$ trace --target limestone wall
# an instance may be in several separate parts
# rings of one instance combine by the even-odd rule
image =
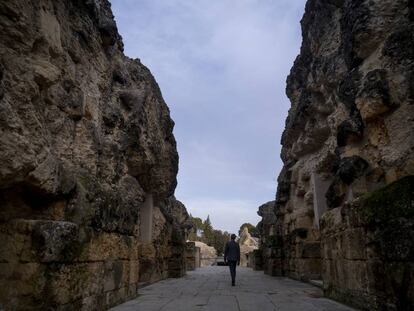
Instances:
[[[101,310],[137,295],[138,282],[183,275],[185,265],[183,256],[188,215],[183,205],[173,198],[179,159],[172,130],[174,125],[157,84],[148,69],[137,60],[128,59],[123,53],[123,45],[111,12],[109,2],[105,0],[78,0],[62,1],[40,0],[0,1],[0,271],[0,304],[7,310]]]
[[[411,279],[413,257],[404,257],[403,252],[395,257],[395,261],[399,261],[399,281],[385,277],[381,279],[376,278],[368,271],[372,264],[365,264],[363,258],[353,258],[352,265],[348,262],[339,244],[331,239],[331,232],[344,237],[350,244],[344,247],[349,252],[359,253],[358,246],[369,251],[369,244],[353,244],[348,241],[372,241],[370,228],[358,225],[344,216],[345,207],[367,193],[371,193],[407,176],[414,175],[414,14],[412,1],[407,0],[355,1],[347,0],[335,1],[309,0],[306,5],[306,11],[301,22],[303,39],[301,50],[287,80],[287,94],[291,102],[291,106],[282,138],[282,158],[284,166],[279,176],[275,210],[275,220],[272,233],[264,232],[267,253],[264,257],[264,270],[275,275],[285,275],[304,280],[323,277],[327,296],[345,300],[349,297],[364,296],[368,291],[371,298],[358,305],[370,310],[369,300],[387,301],[383,310],[412,310],[412,299],[407,305],[407,295],[413,297],[414,293],[397,294],[403,283],[413,289],[402,280]],[[388,266],[388,259],[378,256],[377,261],[380,266]],[[336,222],[326,224],[329,215],[341,218]],[[391,232],[399,225],[394,222],[385,224]],[[408,213],[401,217],[401,221],[411,221],[412,215]],[[354,286],[356,290],[350,295],[348,289]],[[377,287],[366,285],[377,282]],[[365,279],[357,279],[363,274]]]
[[[195,246],[195,242],[188,241],[186,244],[186,271],[192,271],[200,267],[200,248]]]
[[[254,251],[249,254],[249,259],[248,266],[257,271],[263,270],[263,259],[262,252],[259,247],[259,249],[258,249]]]
[[[249,266],[250,261],[250,257],[253,256],[253,251],[257,250],[258,248],[259,243],[257,239],[252,237],[249,232],[247,227],[244,227],[238,242],[240,247],[240,266],[246,267]]]
[[[217,252],[215,248],[204,243],[199,241],[195,241],[195,246],[200,249],[200,267],[202,267],[211,266],[217,262]]]
[[[414,306],[414,262],[414,176],[408,176],[380,189],[361,197],[350,204],[346,204],[339,208],[333,209],[324,214],[321,221],[321,236],[323,260],[323,276],[325,293],[329,296],[348,303],[364,310],[412,310]]]
[[[255,263],[256,269],[263,269],[265,274],[274,275],[281,275],[280,267],[281,265],[280,256],[277,255],[276,246],[278,234],[277,233],[276,222],[277,220],[275,212],[276,212],[276,208],[275,201],[270,201],[260,206],[258,210],[258,215],[262,217],[262,219],[257,226],[258,230],[260,234],[260,242],[259,246],[260,254],[256,253]],[[259,260],[256,259],[259,255]]]

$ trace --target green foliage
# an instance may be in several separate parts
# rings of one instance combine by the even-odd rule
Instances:
[[[217,255],[222,255],[224,251],[225,244],[229,239],[231,235],[227,232],[223,232],[219,230],[214,229],[211,223],[209,216],[203,221],[201,218],[195,217],[190,216],[193,223],[193,227],[188,236],[188,239],[192,241],[200,241],[207,244],[207,245],[212,246],[217,250]],[[201,236],[197,235],[197,232],[202,232]]]
[[[258,237],[259,235],[258,229],[253,225],[249,223],[245,223],[241,225],[239,231],[239,237],[243,231],[243,230],[246,226],[251,236]]]
[[[204,227],[202,218],[197,217],[193,217],[191,214],[190,216],[193,226],[191,230],[188,235],[188,239],[192,241],[201,241],[201,238],[199,237],[197,233],[200,232],[202,232]]]
[[[213,230],[212,240],[210,245],[214,247],[217,251],[218,256],[219,255],[222,255],[224,252],[224,248],[226,243],[229,239],[230,238],[230,234],[226,232],[222,232],[221,230]]]
[[[200,229],[204,228],[203,227],[203,222],[201,218],[196,217],[192,217],[192,221],[195,228]]]
[[[208,214],[206,221],[205,219],[204,223],[204,227],[205,229],[208,228],[212,228],[211,223],[209,216]]]
[[[211,246],[213,246],[215,238],[214,235],[214,230],[211,224],[211,222],[209,216],[207,216],[207,218],[203,223],[203,242]]]

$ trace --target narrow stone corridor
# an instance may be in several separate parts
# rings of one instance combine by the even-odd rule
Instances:
[[[157,310],[168,311],[205,310],[218,311],[222,310],[231,311],[248,311],[252,310],[263,311],[273,310],[282,311],[352,311],[353,309],[328,299],[322,297],[322,291],[318,288],[311,285],[286,278],[277,278],[268,276],[259,271],[254,271],[248,268],[238,268],[236,286],[231,286],[227,267],[213,266],[199,269],[188,273],[185,277],[178,279],[168,279],[141,289],[138,298],[127,302],[111,309],[111,311],[153,311]]]

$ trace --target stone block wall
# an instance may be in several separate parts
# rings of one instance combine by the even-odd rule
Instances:
[[[351,203],[331,210],[323,215],[321,223],[321,236],[323,260],[323,269],[324,291],[328,297],[344,301],[362,310],[413,310],[414,304],[414,176],[407,176],[385,187],[370,193]]]
[[[195,242],[186,242],[186,271],[192,271],[200,267],[200,248],[195,245]]]
[[[148,275],[150,281],[170,276],[181,276],[184,272],[184,249],[188,215],[183,205],[174,198],[178,160],[173,130],[174,125],[157,84],[150,72],[138,59],[133,60],[123,55],[123,44],[112,15],[109,1],[72,0],[66,1],[36,0],[0,1],[0,271],[0,305],[7,310],[102,310],[136,296],[139,282]]]
[[[275,205],[275,201],[270,201],[260,206],[258,210],[258,215],[262,217],[262,220],[258,223],[257,227],[260,235],[260,242],[259,247],[260,255],[256,255],[259,259],[256,264],[258,269],[264,269],[265,274],[273,275],[277,275],[277,268],[274,268],[274,263],[278,261],[279,257],[274,250],[277,242],[276,239],[276,222]]]
[[[170,198],[154,207],[153,214],[153,225],[150,234],[150,240],[141,241],[139,245],[139,258],[140,268],[139,283],[152,283],[170,277],[180,277],[184,275],[186,270],[186,235],[187,231],[191,226],[191,222],[188,214],[183,204],[174,198]]]
[[[284,237],[282,242],[284,246],[282,258],[283,258],[282,275],[285,274],[293,278],[300,280],[321,279],[321,263],[320,242],[308,237],[309,233],[308,229],[302,228],[299,230],[294,230],[288,235]]]
[[[259,249],[256,250],[250,253],[249,258],[249,262],[248,266],[252,268],[257,271],[263,270],[263,262],[262,251]]]
[[[1,258],[0,271],[2,287],[0,291],[1,304],[8,310],[41,310],[45,308],[61,309],[68,308],[78,308],[84,310],[104,309],[108,306],[136,296],[137,290],[139,270],[138,253],[138,242],[136,238],[109,233],[98,234],[90,231],[87,243],[80,241],[82,233],[77,225],[71,222],[59,221],[17,219],[2,225],[0,234],[2,243],[0,254]]]
[[[414,6],[411,0],[344,0],[338,1],[308,0],[301,23],[303,40],[300,52],[287,79],[286,92],[291,104],[281,141],[282,145],[281,157],[284,165],[279,175],[273,214],[262,213],[263,221],[269,219],[262,236],[264,272],[274,275],[284,275],[303,280],[323,278],[327,295],[349,303],[355,300],[355,305],[368,309],[382,303],[381,310],[412,310],[412,288],[408,281],[412,259],[391,259],[371,250],[379,237],[373,223],[362,224],[346,214],[350,206],[366,195],[372,193],[414,174],[414,79]],[[386,225],[388,229],[410,233],[400,225],[410,220],[406,213]],[[401,233],[393,244],[400,245],[398,239],[405,240]],[[374,283],[384,288],[375,288]],[[376,260],[369,259],[372,254]]]
[[[217,261],[217,252],[215,248],[206,244],[206,243],[199,241],[195,241],[195,246],[200,250],[199,253],[199,263],[200,267],[206,267],[214,265]],[[198,255],[198,250],[196,254]]]

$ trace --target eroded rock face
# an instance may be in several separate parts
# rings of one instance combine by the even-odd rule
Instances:
[[[414,207],[412,203],[414,196],[414,176],[406,176],[384,187],[360,197],[352,202],[326,212],[321,219],[321,248],[322,252],[324,289],[327,296],[340,300],[364,310],[410,310],[414,307],[413,282],[414,270],[412,264],[414,260]]]
[[[147,68],[138,61],[127,58],[123,53],[123,45],[111,12],[109,2],[105,0],[38,1],[30,0],[14,1],[5,0],[0,3],[0,236],[0,304],[14,309],[102,309],[135,296],[140,277],[146,273],[144,265],[140,268],[138,262],[146,260],[140,250],[143,244],[152,245],[155,252],[162,253],[158,265],[163,267],[154,279],[182,274],[184,270],[183,255],[187,214],[184,207],[173,196],[175,190],[178,159],[175,140],[172,132],[174,124],[156,82]],[[140,240],[140,227],[145,220],[141,217],[142,204],[150,194],[153,201],[151,208],[159,212],[162,223],[155,221],[146,243]]]
[[[275,241],[274,237],[277,236],[277,231],[276,224],[277,218],[275,213],[276,201],[271,201],[261,205],[258,209],[258,214],[262,219],[257,226],[260,236],[259,253],[256,252],[255,269],[260,270],[264,269],[264,272],[271,275],[276,274],[272,270],[274,266],[273,262],[274,260],[274,254],[272,250],[275,245]]]
[[[215,248],[204,243],[199,241],[195,241],[195,246],[199,248],[200,250],[200,267],[204,267],[213,265],[216,262],[217,258],[217,252]]]
[[[254,256],[254,251],[258,250],[259,242],[257,238],[252,237],[250,233],[249,232],[247,227],[244,227],[238,242],[240,247],[240,265],[245,267],[249,266],[250,262],[250,257]]]
[[[153,223],[151,235],[151,243],[141,243],[139,250],[140,268],[139,283],[152,283],[168,277],[179,277],[183,276],[186,270],[185,254],[186,250],[186,231],[192,227],[192,223],[184,205],[173,197],[170,197],[154,207]]]
[[[357,256],[352,258],[340,251],[333,252],[329,257],[321,251],[320,242],[329,247],[342,248],[332,242],[327,230],[320,231],[320,222],[324,214],[336,215],[336,225],[343,230],[357,226],[351,218],[339,222],[342,207],[369,192],[374,191],[406,176],[414,174],[414,87],[414,34],[413,3],[409,0],[388,1],[348,0],[334,1],[308,0],[302,23],[303,40],[301,50],[287,80],[287,94],[291,101],[291,106],[282,138],[282,158],[285,165],[278,179],[279,184],[276,199],[276,220],[275,227],[280,229],[273,238],[275,242],[271,252],[277,264],[270,269],[271,273],[286,275],[301,279],[324,278],[326,293],[341,299],[352,294],[345,289],[357,288],[352,297],[371,295],[357,306],[370,309],[368,304],[377,298],[376,306],[384,304],[388,310],[400,309],[397,286],[384,292],[383,288],[392,288],[394,280],[386,279],[377,287],[366,284],[357,287],[352,285],[360,279],[355,275],[370,266]],[[401,266],[402,279],[412,278],[412,260],[401,259],[407,263]],[[348,241],[362,240],[357,236],[366,234],[367,228],[346,231]]]

